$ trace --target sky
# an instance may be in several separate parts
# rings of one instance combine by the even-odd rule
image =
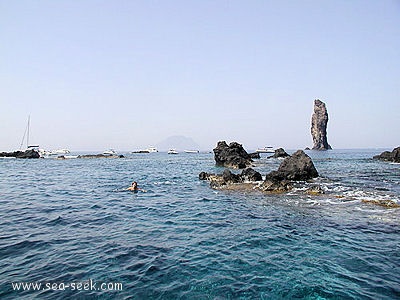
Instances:
[[[127,151],[145,148],[171,136],[180,135],[192,138],[205,150],[213,149],[219,140],[237,141],[247,149],[270,146],[298,149],[313,145],[310,130],[314,99],[320,99],[326,103],[329,115],[328,141],[333,148],[393,148],[400,145],[400,4],[398,0],[257,1],[195,0],[146,1],[124,0],[106,1],[0,0],[0,151],[11,151],[19,148],[30,114],[30,141],[48,150],[62,148],[74,150],[105,150],[111,148]]]

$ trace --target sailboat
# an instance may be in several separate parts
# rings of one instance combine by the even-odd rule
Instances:
[[[20,146],[20,150],[17,150],[13,152],[1,152],[0,155],[1,158],[25,158],[23,159],[30,158],[40,158],[41,156],[39,150],[39,146],[35,145],[29,145],[29,135],[30,119],[30,115],[28,118],[28,124],[26,129],[25,130],[23,138]],[[22,148],[23,143],[25,139],[25,136],[27,136],[27,147],[24,151]]]
[[[27,126],[24,133],[23,137],[21,141],[20,148],[18,148],[22,151],[24,151],[22,147],[26,136],[26,149],[24,150],[34,150],[39,151],[39,145],[31,145],[29,144],[30,130],[30,116],[29,114],[28,119]]]
[[[19,150],[12,152],[4,152],[0,153],[0,157],[11,158],[25,158],[23,159],[30,158],[39,158],[41,157],[38,145],[31,145],[29,144],[30,116],[28,118],[28,123],[23,136],[20,147],[20,150]],[[22,148],[25,139],[25,135],[27,138],[26,149]]]

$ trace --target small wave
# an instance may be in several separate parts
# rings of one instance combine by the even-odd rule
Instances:
[[[65,225],[69,223],[65,220],[65,219],[60,216],[58,216],[58,217],[45,223],[45,225]]]
[[[47,245],[47,243],[43,241],[30,241],[27,240],[23,241],[0,248],[0,257],[5,257],[9,255],[14,256],[18,256],[27,251],[34,249],[40,248],[45,245]]]
[[[100,209],[103,207],[97,204],[95,204],[91,206],[91,209]]]
[[[375,187],[375,190],[382,191],[389,191],[389,189],[381,187]]]
[[[215,201],[213,199],[209,199],[209,198],[204,197],[200,199],[197,201],[206,202],[210,202]]]
[[[125,192],[129,191],[125,188],[119,188],[112,190],[112,192]]]
[[[166,180],[168,181],[158,181],[154,182],[154,185],[176,185],[177,183],[172,181]]]
[[[333,205],[343,205],[355,203],[359,203],[359,200],[355,199],[351,199],[338,196],[334,197],[336,198],[327,198],[325,202],[326,203]]]

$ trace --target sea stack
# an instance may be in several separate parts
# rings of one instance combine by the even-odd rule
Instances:
[[[314,102],[314,112],[312,116],[311,133],[313,140],[313,150],[327,150],[332,149],[327,140],[327,131],[328,115],[325,103],[317,99]]]

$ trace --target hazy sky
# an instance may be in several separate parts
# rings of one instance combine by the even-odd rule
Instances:
[[[395,147],[400,145],[400,1],[396,0],[254,1],[203,0],[161,1],[108,1],[0,0],[0,150],[13,150],[19,147],[28,119],[31,114],[31,141],[46,149],[67,148],[74,150],[104,150],[109,148],[133,150],[155,144],[172,135],[184,135],[192,138],[205,149],[212,149],[218,140],[238,141],[248,149],[269,145],[295,149],[312,145],[310,126],[314,99],[319,98],[327,104],[329,116],[328,139],[333,148]]]

